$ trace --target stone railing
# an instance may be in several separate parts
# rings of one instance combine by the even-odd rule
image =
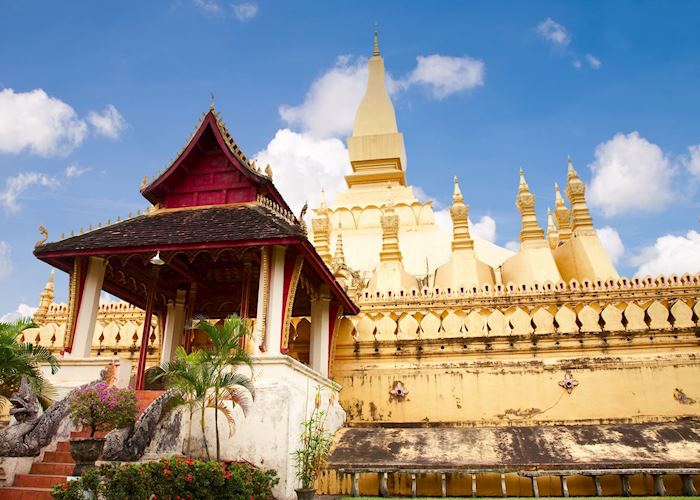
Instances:
[[[375,341],[475,337],[503,335],[557,334],[658,331],[696,328],[700,323],[700,276],[686,276],[680,277],[632,279],[606,283],[572,282],[518,289],[510,286],[491,289],[487,287],[479,291],[424,290],[392,296],[364,294],[358,301],[363,311],[358,315],[347,319],[352,325],[352,337],[357,341]]]

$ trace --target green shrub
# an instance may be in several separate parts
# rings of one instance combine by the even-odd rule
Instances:
[[[105,465],[91,470],[78,480],[62,486],[56,486],[52,493],[54,498],[65,500],[83,500],[85,490],[105,500],[122,500],[126,498],[136,500],[147,500],[151,499],[172,500],[208,499],[266,500],[272,497],[272,489],[278,482],[276,471],[272,470],[265,471],[244,463],[221,464],[220,462],[173,458],[157,461],[117,466]]]

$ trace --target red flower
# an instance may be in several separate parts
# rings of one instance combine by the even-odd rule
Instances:
[[[68,489],[68,485],[67,483],[63,483],[61,486],[62,490],[64,490],[64,491]]]
[[[186,465],[193,465],[193,460],[191,458],[189,458],[184,461],[188,464]]]
[[[193,477],[192,473],[188,473],[186,480],[189,482],[192,482],[193,481]]]

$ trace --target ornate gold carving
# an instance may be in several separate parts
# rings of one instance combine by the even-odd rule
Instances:
[[[43,225],[39,225],[39,231],[42,236],[40,240],[36,242],[35,247],[36,248],[37,248],[43,245],[48,239],[48,232],[47,228]]]
[[[304,260],[302,255],[298,255],[295,261],[289,286],[282,327],[281,349],[285,350],[288,348],[289,338],[289,330],[294,300],[299,279],[299,278]]]

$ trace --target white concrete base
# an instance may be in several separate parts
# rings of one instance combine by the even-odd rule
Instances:
[[[322,407],[327,411],[326,428],[333,433],[343,426],[346,414],[338,402],[338,393],[340,386],[286,355],[262,355],[254,358],[253,366],[256,397],[250,412],[245,417],[239,407],[234,410],[236,425],[231,436],[224,416],[219,415],[219,428],[221,443],[221,458],[225,460],[246,460],[261,468],[276,469],[281,480],[273,492],[276,499],[296,499],[294,489],[299,486],[295,472],[292,454],[300,445],[301,423],[313,409],[316,386],[322,386]],[[161,422],[162,435],[156,435],[144,458],[171,455],[180,451],[185,452],[189,426],[189,418],[187,410],[181,408],[179,416],[173,414]],[[192,441],[200,456],[204,455],[200,425],[201,414],[195,411],[192,424]],[[205,424],[211,458],[215,459],[215,432],[213,411],[208,409]],[[166,435],[175,418],[181,419],[179,440],[174,440]],[[174,441],[178,444],[175,448],[171,445]]]
[[[101,373],[113,360],[116,366],[115,381],[116,387],[128,387],[132,365],[131,361],[123,359],[105,357],[71,358],[65,357],[60,360],[60,368],[56,374],[52,375],[48,366],[41,366],[42,372],[48,381],[52,383],[57,390],[58,394],[57,401],[66,396],[72,389],[101,378]]]

